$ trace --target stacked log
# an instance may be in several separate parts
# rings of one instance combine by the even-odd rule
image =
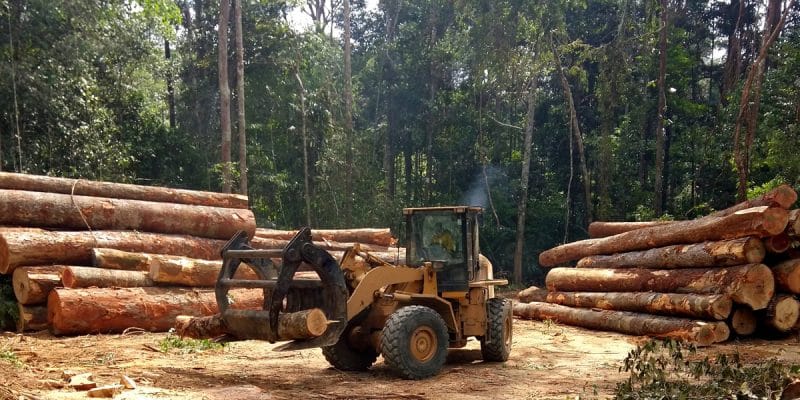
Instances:
[[[546,276],[546,290],[533,287],[520,293],[515,314],[523,318],[550,319],[591,329],[610,330],[631,334],[665,338],[679,338],[704,345],[727,340],[729,333],[744,337],[756,332],[785,333],[799,327],[800,303],[795,295],[800,294],[800,258],[792,258],[800,230],[800,211],[788,210],[798,198],[791,186],[783,185],[762,196],[700,218],[684,221],[612,222],[594,222],[589,228],[591,238],[561,245],[540,253],[540,266],[553,267]],[[575,268],[567,264],[577,260]]]

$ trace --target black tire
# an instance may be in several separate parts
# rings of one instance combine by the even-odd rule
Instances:
[[[487,301],[487,330],[486,335],[480,338],[482,356],[484,361],[497,362],[503,362],[507,360],[509,356],[511,348],[513,335],[512,332],[512,306],[510,301],[506,299],[492,298]]]
[[[402,377],[406,379],[424,379],[438,374],[445,362],[449,343],[449,338],[446,324],[440,315],[432,309],[424,306],[407,306],[395,311],[388,319],[383,330],[381,342],[381,350],[385,363]]]
[[[349,341],[350,331],[353,327],[349,327],[342,334],[335,345],[322,347],[322,353],[327,361],[336,369],[344,371],[364,371],[374,364],[378,356],[377,352],[371,345],[363,349],[357,349],[350,345]]]

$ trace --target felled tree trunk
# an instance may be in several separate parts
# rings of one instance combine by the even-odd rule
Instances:
[[[88,196],[138,200],[218,207],[248,209],[248,197],[241,195],[167,188],[161,187],[124,184],[76,179],[59,178],[53,177],[1,172],[0,177],[0,188],[7,189],[68,194],[83,196]]]
[[[71,266],[64,269],[61,279],[65,288],[82,288],[97,287],[101,288],[124,287],[146,287],[153,286],[153,282],[145,271],[133,271],[106,269],[90,267],[85,267]]]
[[[800,316],[800,304],[793,295],[777,294],[770,302],[766,309],[758,313],[761,321],[767,327],[778,332],[788,332],[796,325]]]
[[[328,322],[323,311],[316,308],[290,313],[281,313],[278,317],[278,340],[282,341],[302,339],[309,339],[321,336],[327,330]],[[175,329],[179,336],[200,339],[213,338],[225,335],[231,335],[224,320],[219,313],[209,316],[196,317],[188,316],[180,316],[176,318]]]
[[[590,238],[598,238],[611,236],[622,233],[644,228],[665,225],[675,222],[673,221],[651,221],[629,222],[619,222],[595,221],[589,224],[588,231]]]
[[[154,332],[167,331],[173,326],[176,317],[180,315],[200,316],[218,314],[214,291],[173,288],[147,287],[143,288],[116,288],[56,289],[51,292],[48,298],[48,319],[52,326],[53,334],[60,335],[106,333],[119,333],[132,326]],[[261,309],[264,301],[262,291],[237,289],[228,293],[234,300],[230,306],[237,309]]]
[[[739,336],[748,336],[753,334],[757,327],[757,318],[754,312],[749,307],[743,306],[735,306],[729,319],[729,323],[731,330]]]
[[[702,268],[662,270],[634,269],[554,268],[547,274],[546,281],[548,291],[568,291],[577,292],[581,291],[606,292],[637,292],[650,291],[664,293],[728,294],[734,302],[748,305],[755,310],[764,309],[774,294],[774,280],[771,270],[763,264],[749,264],[735,267],[700,269]]]
[[[96,247],[113,248],[126,251],[181,255],[209,259],[220,259],[219,251],[226,242],[217,240],[178,235],[171,235],[124,231],[81,231],[79,232],[9,232],[0,234],[0,273],[10,274],[17,266],[56,264],[81,265],[90,265],[92,256],[91,249]]]
[[[23,332],[45,330],[50,326],[47,319],[47,307],[43,305],[28,305],[18,304],[19,317],[17,321],[17,332]]]
[[[702,243],[674,245],[646,250],[629,252],[610,255],[599,255],[584,257],[578,261],[577,268],[637,268],[660,269],[726,266],[730,266],[763,262],[765,254],[765,247],[760,239],[749,237],[720,241],[711,241]]]
[[[112,229],[174,234],[182,234],[228,240],[239,230],[247,231],[251,238],[255,230],[255,218],[251,210],[201,206],[194,206],[170,203],[94,197],[0,189],[0,224],[77,229]]]
[[[35,267],[26,267],[15,270],[12,277],[12,283],[15,296],[19,304],[28,305],[46,303],[49,292],[56,287],[61,285],[61,274],[65,267],[63,266],[37,266]]]
[[[161,284],[169,284],[196,287],[214,287],[222,267],[222,261],[201,260],[184,257],[152,255],[149,275],[153,282]],[[234,277],[236,279],[259,279],[253,269],[242,263],[238,268]]]
[[[393,237],[389,228],[380,228],[376,229],[368,228],[362,228],[358,229],[316,229],[312,230],[312,241],[328,241],[371,244],[388,247],[396,244],[396,239]],[[257,228],[255,236],[261,238],[268,239],[289,240],[295,236],[298,231],[277,230],[271,229]]]
[[[531,286],[519,292],[517,296],[518,300],[522,303],[537,302],[546,302],[547,300],[548,293],[547,289],[536,287],[538,286]]]
[[[710,217],[721,217],[730,215],[742,210],[757,207],[778,207],[786,209],[790,208],[796,201],[798,197],[797,193],[788,185],[783,184],[758,198],[745,201],[728,208],[709,214]]]
[[[91,264],[95,267],[107,269],[135,271],[149,271],[151,262],[150,254],[135,252],[137,253],[113,249],[105,248],[95,248],[91,250],[92,254],[92,260]]]
[[[263,237],[254,237],[250,242],[251,246],[256,249],[283,249],[289,242],[289,240],[262,238]],[[315,245],[325,250],[332,251],[343,251],[353,247],[357,243],[344,243],[327,240],[323,240],[319,241],[314,241]],[[393,249],[389,247],[371,244],[362,243],[358,243],[361,250],[369,252],[387,253],[391,253]]]
[[[781,291],[797,294],[800,294],[800,259],[792,259],[783,262],[773,267],[772,271],[774,275],[777,288]]]
[[[665,338],[678,339],[691,342],[701,346],[707,346],[722,339],[715,324],[720,323],[697,321],[687,319],[619,311],[615,311],[575,308],[554,304],[533,302],[528,304],[519,303],[514,305],[513,312],[517,317],[540,320],[552,320],[557,322],[591,329],[613,331],[634,335],[645,335],[658,338]]]
[[[636,312],[701,319],[723,320],[729,317],[732,306],[732,300],[726,295],[710,295],[640,292],[549,292],[546,297],[546,302],[574,307],[587,308],[597,308],[611,310]]]

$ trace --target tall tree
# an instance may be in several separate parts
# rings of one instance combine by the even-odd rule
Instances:
[[[528,88],[527,102],[526,123],[524,131],[523,150],[523,160],[520,181],[520,191],[517,209],[517,222],[515,246],[513,263],[513,278],[515,283],[520,284],[523,282],[523,272],[522,268],[525,232],[525,224],[527,213],[528,191],[530,168],[532,149],[532,140],[535,127],[535,110],[537,83],[538,76],[534,75],[530,80]]]
[[[243,37],[241,0],[234,0],[234,14],[236,33],[236,58],[237,72],[236,76],[237,110],[238,150],[239,172],[239,194],[248,195],[247,162],[247,145],[246,132],[245,109],[245,90],[244,67],[244,54]]]
[[[220,0],[220,7],[218,27],[218,75],[220,102],[221,153],[222,177],[222,192],[230,193],[232,185],[231,156],[231,131],[230,108],[230,96],[228,66],[228,24],[230,17],[230,0]]]
[[[355,193],[353,191],[354,147],[353,132],[353,107],[351,55],[352,51],[351,44],[351,19],[350,0],[343,0],[344,24],[344,107],[346,152],[345,157],[345,192],[347,197],[345,199],[345,220],[349,225],[352,221],[353,206]]]
[[[663,203],[665,196],[664,184],[665,137],[666,88],[665,87],[667,56],[668,6],[668,0],[661,0],[659,39],[659,55],[657,85],[658,95],[657,115],[656,138],[655,150],[656,152],[654,184],[654,211],[657,216],[661,216],[664,211],[664,205]]]

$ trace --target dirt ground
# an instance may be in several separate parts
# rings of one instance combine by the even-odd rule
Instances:
[[[507,363],[485,363],[480,360],[479,344],[472,340],[466,349],[451,350],[446,366],[440,375],[423,381],[406,381],[393,376],[380,359],[371,370],[362,373],[340,372],[329,366],[318,349],[295,352],[276,352],[270,343],[254,341],[229,343],[225,348],[187,354],[174,349],[166,353],[159,351],[159,344],[167,337],[166,333],[140,333],[56,338],[44,332],[30,335],[7,333],[0,335],[0,399],[86,399],[88,394],[64,387],[63,371],[92,372],[94,381],[101,385],[118,383],[123,374],[137,382],[137,388],[117,395],[115,399],[198,399],[217,400],[336,399],[585,399],[610,397],[617,382],[627,377],[617,369],[628,352],[646,339],[617,334],[592,331],[544,322],[514,320],[513,353]],[[730,352],[737,350],[751,360],[773,357],[800,364],[800,346],[795,338],[780,341],[763,341],[731,342],[702,351],[709,352]]]

